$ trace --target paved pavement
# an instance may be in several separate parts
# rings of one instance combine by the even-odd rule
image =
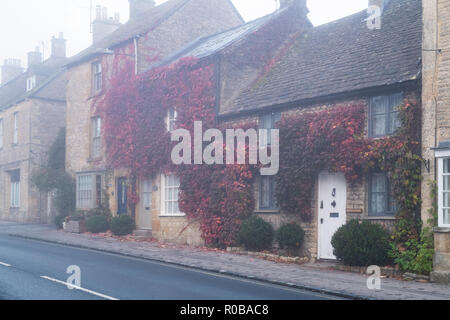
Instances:
[[[25,239],[0,234],[0,299],[87,300],[97,299],[116,300],[140,299],[151,300],[326,300],[334,298],[323,294],[241,279],[170,265],[108,253]],[[68,266],[78,266],[81,282],[75,290],[68,289],[66,283],[71,275],[66,273]]]
[[[7,222],[0,222],[0,234],[6,234],[52,242],[68,245],[147,259],[209,271],[252,279],[259,279],[274,283],[286,284],[298,288],[317,290],[329,293],[339,294],[345,297],[355,297],[371,299],[379,299],[406,300],[411,299],[438,300],[450,300],[450,286],[429,283],[407,282],[391,279],[382,279],[381,290],[369,290],[366,285],[367,277],[363,275],[319,268],[313,265],[300,265],[279,263],[230,253],[207,251],[200,248],[192,248],[172,246],[162,247],[156,243],[140,242],[126,242],[111,238],[105,238],[89,235],[68,234],[57,230],[50,226],[36,225],[25,225]]]

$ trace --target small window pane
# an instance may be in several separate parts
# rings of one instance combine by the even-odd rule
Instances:
[[[373,118],[373,135],[376,136],[380,136],[385,134],[386,130],[386,116],[384,115],[375,115]]]
[[[443,212],[443,224],[448,225],[450,224],[450,209],[444,209]]]
[[[444,183],[444,187],[443,185],[444,190],[442,191],[449,191],[450,189],[449,190],[450,182],[450,175],[446,175],[443,177]]]
[[[444,202],[443,203],[443,207],[448,208],[450,208],[450,192],[444,192],[443,194],[443,198]]]
[[[447,159],[444,159],[444,167],[443,169],[444,173],[450,173],[450,160],[449,158],[445,158]]]

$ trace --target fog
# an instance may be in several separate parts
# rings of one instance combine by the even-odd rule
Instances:
[[[22,60],[22,66],[26,65],[26,53],[38,46],[46,59],[50,52],[50,38],[62,32],[67,40],[67,48],[69,56],[73,55],[87,47],[91,44],[90,24],[91,18],[91,7],[93,15],[97,4],[108,7],[108,14],[112,16],[116,12],[120,12],[121,22],[127,22],[129,13],[127,0],[15,0],[13,1],[0,1],[0,65],[7,58],[18,58]],[[308,6],[311,12],[309,17],[316,26],[361,10],[367,7],[367,0],[308,0]],[[232,0],[244,18],[248,21],[272,12],[277,8],[277,0]],[[158,4],[166,0],[156,0]]]

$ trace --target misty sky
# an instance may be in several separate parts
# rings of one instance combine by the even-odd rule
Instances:
[[[2,65],[5,58],[22,58],[22,65],[26,66],[26,53],[33,50],[38,45],[44,52],[45,57],[49,56],[50,40],[53,35],[57,36],[59,32],[64,32],[64,36],[68,41],[68,55],[72,55],[91,45],[90,22],[90,0],[18,0],[10,1],[2,0],[0,4],[0,64]],[[311,12],[309,17],[315,25],[322,24],[367,8],[367,0],[308,0],[308,6]],[[231,0],[247,21],[251,20],[274,11],[277,5],[275,0]],[[121,16],[121,22],[126,22],[128,18],[128,0],[92,0],[93,7],[98,4],[108,7],[110,17],[117,11]],[[158,4],[166,0],[156,0]]]

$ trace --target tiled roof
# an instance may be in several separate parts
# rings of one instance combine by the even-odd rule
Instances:
[[[64,73],[61,67],[67,59],[61,58],[51,58],[38,65],[32,66],[27,72],[23,73],[0,87],[0,110],[5,109],[25,99],[34,97],[36,98],[63,101],[65,100],[65,82]],[[37,84],[36,88],[28,92],[27,91],[27,79],[32,76],[36,76]]]
[[[153,8],[122,25],[115,31],[109,35],[68,60],[68,65],[75,64],[83,60],[102,53],[106,49],[112,48],[135,37],[146,33],[159,25],[175,13],[191,0],[169,0]],[[235,9],[234,5],[231,6]],[[239,16],[239,13],[236,11]]]
[[[184,57],[193,57],[200,58],[208,56],[220,51],[237,41],[254,32],[274,19],[284,12],[286,10],[284,9],[265,16],[242,25],[217,34],[201,38],[191,43],[179,51],[170,56],[160,64],[170,64]]]
[[[221,113],[236,113],[242,111],[287,104],[332,95],[400,83],[415,79],[419,76],[422,38],[422,0],[391,0],[385,8],[381,19],[382,25],[380,30],[370,30],[366,24],[367,13],[364,11],[324,25],[316,27],[305,33],[298,39],[284,57],[282,57],[274,67],[260,78],[252,87],[247,89],[237,98],[232,107]]]

